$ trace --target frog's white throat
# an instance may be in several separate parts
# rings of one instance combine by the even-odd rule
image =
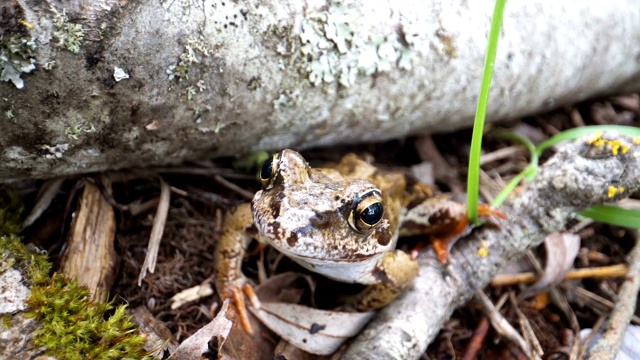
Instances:
[[[320,259],[303,257],[299,257],[289,254],[288,256],[302,266],[311,271],[320,274],[337,281],[349,283],[370,284],[374,284],[381,281],[374,276],[377,265],[384,253],[378,253],[365,258],[360,258],[356,260],[344,260]]]

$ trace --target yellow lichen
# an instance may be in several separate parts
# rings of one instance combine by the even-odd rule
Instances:
[[[625,191],[625,187],[620,187],[610,186],[609,185],[607,194],[608,198],[612,198],[616,196],[619,192],[621,194]]]
[[[489,251],[485,240],[481,240],[481,244],[482,244],[481,248],[479,248],[477,252],[479,256],[483,257],[484,258],[488,256]]]
[[[590,140],[588,140],[588,144],[591,145],[599,146],[600,145],[595,145],[595,143],[602,139],[603,133],[602,131],[595,131],[592,136]]]
[[[620,154],[626,154],[631,149],[630,145],[626,144],[620,139],[610,140],[602,138],[604,132],[600,131],[595,131],[592,136],[587,142],[590,145],[597,148],[601,148],[607,146],[611,149],[612,155],[616,156]],[[636,144],[640,144],[640,139],[634,137],[633,142]]]
[[[29,29],[33,29],[35,26],[34,24],[30,23],[23,19],[19,19],[18,22]]]

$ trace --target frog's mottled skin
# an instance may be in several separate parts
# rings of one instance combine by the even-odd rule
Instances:
[[[241,262],[247,242],[252,237],[269,244],[307,269],[339,281],[366,284],[372,284],[356,301],[355,307],[360,310],[370,310],[384,306],[400,294],[401,290],[408,286],[419,272],[416,259],[395,248],[399,235],[431,234],[437,238],[451,239],[467,228],[466,205],[451,201],[447,196],[433,196],[429,187],[418,183],[408,188],[404,174],[382,171],[353,154],[346,155],[334,169],[312,169],[298,152],[286,149],[274,158],[275,173],[268,185],[256,194],[250,207],[246,204],[234,209],[226,216],[221,237],[216,252],[216,285],[221,297],[235,299],[245,329],[250,330],[245,313],[242,291],[251,296],[254,306],[258,303],[240,270]],[[354,205],[363,197],[372,194],[379,196],[384,206],[384,214],[381,220],[370,228],[355,230],[348,220],[353,213]],[[441,261],[445,262],[449,241],[436,245]]]

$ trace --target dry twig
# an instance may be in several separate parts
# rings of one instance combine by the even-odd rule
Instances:
[[[563,280],[577,280],[589,278],[618,277],[626,276],[628,272],[628,267],[624,264],[619,264],[615,265],[577,269],[572,270],[567,273]],[[520,284],[529,284],[534,283],[539,280],[540,276],[533,272],[523,272],[525,273],[509,274],[499,274],[494,277],[491,282],[491,286],[496,287],[517,285]]]
[[[170,186],[160,177],[161,190],[160,193],[160,199],[154,219],[147,251],[144,262],[141,269],[138,281],[138,286],[142,284],[142,279],[146,276],[147,270],[151,273],[154,272],[157,259],[157,256],[168,213],[170,202]]]
[[[494,329],[500,334],[514,343],[530,358],[540,359],[538,355],[533,353],[530,346],[528,345],[526,341],[508,321],[500,313],[498,309],[482,291],[479,291],[473,298],[482,305],[485,313],[489,319]],[[517,308],[517,304],[513,305]]]
[[[607,327],[602,336],[596,343],[591,350],[588,359],[591,360],[600,359],[604,360],[611,359],[615,359],[636,306],[636,302],[640,285],[640,235],[636,234],[636,244],[629,256],[630,271],[625,281],[620,288],[617,302],[613,310]]]
[[[23,229],[29,226],[35,222],[49,206],[54,197],[55,197],[62,186],[64,182],[65,178],[57,178],[55,179],[47,180],[42,186],[39,192],[38,197],[36,203],[33,208],[29,214],[25,219],[23,223]]]

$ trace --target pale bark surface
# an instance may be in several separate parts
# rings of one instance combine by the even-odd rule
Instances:
[[[101,192],[100,188],[92,183],[88,182],[84,186],[77,213],[73,220],[66,244],[65,251],[60,261],[60,272],[71,279],[77,279],[79,284],[87,286],[94,301],[107,302],[109,293],[116,276],[117,253],[114,246],[116,231],[115,212]],[[101,181],[106,191],[110,192],[111,184],[107,176],[102,176]]]
[[[0,179],[52,176],[126,167],[158,165],[201,157],[233,155],[259,149],[300,148],[338,143],[380,140],[414,134],[446,131],[470,125],[474,113],[493,1],[357,1],[338,3],[316,0],[233,1],[229,0],[180,1],[176,0],[100,0],[46,1],[4,0],[0,6],[1,53],[17,61],[10,66],[3,61],[4,81],[0,81]],[[513,118],[599,94],[640,90],[640,8],[635,0],[599,2],[533,0],[508,2],[497,58],[488,119]],[[123,75],[114,68],[121,68],[130,78],[115,80]]]

